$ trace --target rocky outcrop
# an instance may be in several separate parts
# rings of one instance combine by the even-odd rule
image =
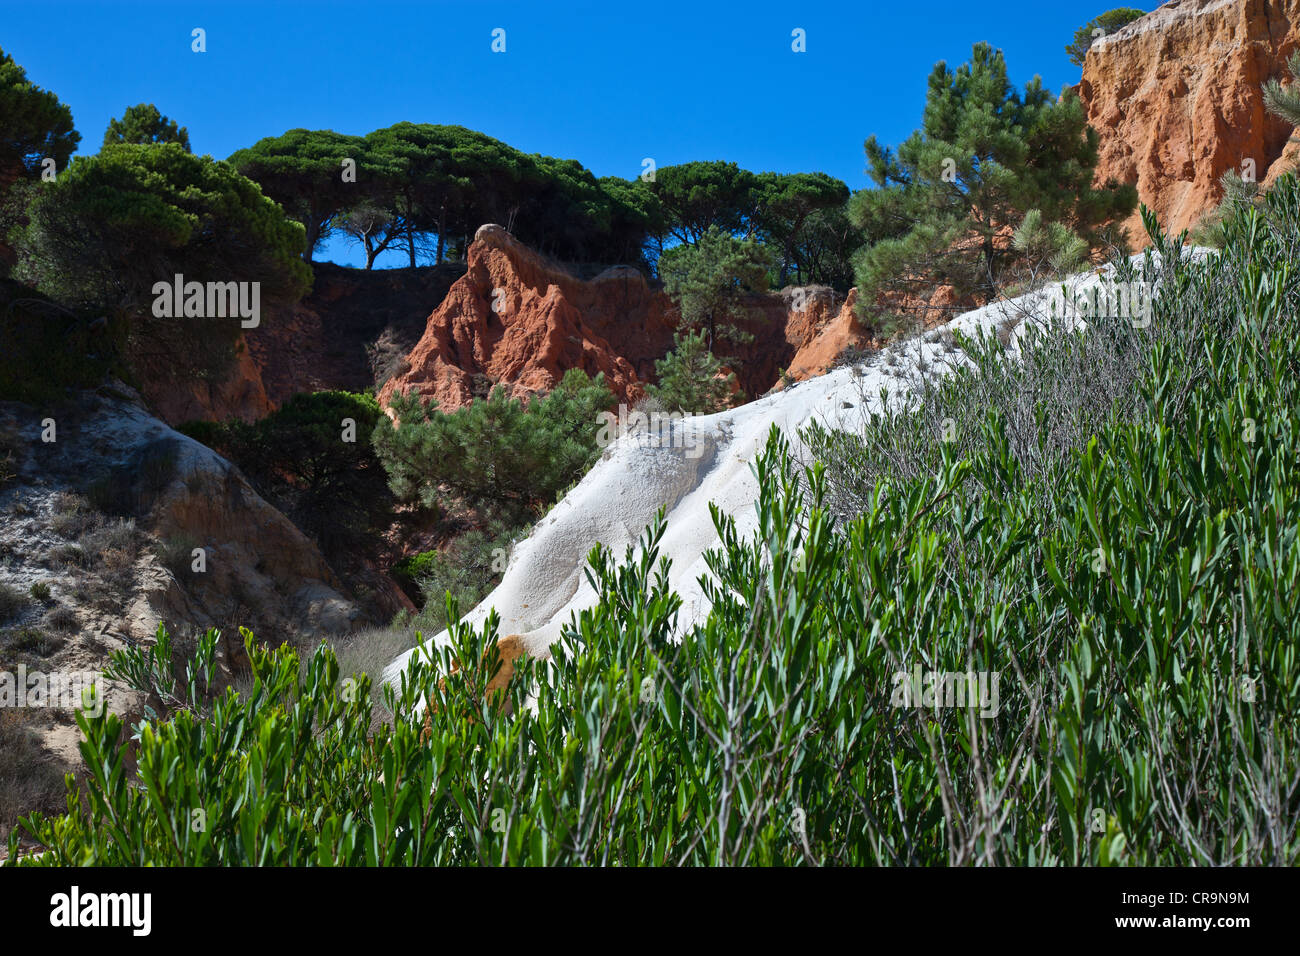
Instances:
[[[1172,0],[1109,36],[1099,38],[1088,51],[1078,92],[1101,142],[1096,181],[1116,180],[1137,185],[1140,201],[1156,211],[1164,229],[1177,231],[1194,225],[1221,200],[1220,178],[1226,170],[1251,171],[1258,181],[1272,181],[1298,157],[1295,145],[1287,147],[1292,128],[1265,110],[1260,86],[1271,77],[1285,78],[1285,61],[1300,42],[1300,0]],[[1148,243],[1137,212],[1124,223],[1136,248]]]
[[[245,332],[249,349],[270,400],[277,406],[294,394],[332,388],[358,392],[380,385],[394,373],[424,334],[429,311],[443,301],[451,285],[466,272],[463,262],[407,269],[365,270],[315,262],[312,292],[299,304],[270,311],[257,329]]]
[[[668,352],[681,316],[667,295],[638,270],[619,265],[585,281],[537,255],[496,224],[481,226],[468,252],[468,270],[428,319],[424,334],[399,372],[380,390],[380,403],[389,404],[394,395],[412,391],[437,400],[442,410],[453,410],[488,394],[494,385],[505,384],[517,398],[552,389],[568,369],[579,368],[591,375],[603,374],[620,402],[633,403],[644,395],[644,384],[654,380],[655,362]],[[750,398],[770,390],[798,354],[834,324],[843,347],[865,341],[865,332],[853,322],[835,319],[844,311],[842,301],[827,287],[804,287],[748,297],[744,318],[736,324],[753,338],[738,348],[732,367],[741,387]],[[832,347],[828,338],[804,358],[796,377],[813,373],[817,355]]]
[[[871,340],[871,336],[859,321],[855,311],[857,289],[851,289],[838,311],[817,321],[815,310],[810,309],[805,313],[796,313],[787,327],[792,343],[798,342],[798,349],[790,363],[786,373],[789,378],[798,381],[823,374],[835,366],[846,352],[861,348]],[[832,292],[830,303],[834,301]]]
[[[572,276],[518,242],[498,225],[481,226],[468,253],[468,269],[427,321],[425,333],[408,358],[407,367],[384,385],[379,398],[386,404],[394,394],[413,390],[449,411],[486,395],[494,384],[505,384],[517,397],[551,389],[568,369],[581,369],[593,377],[602,373],[620,401],[633,402],[643,394],[642,383],[653,370],[652,359],[664,355],[671,344],[673,326],[667,298],[652,288],[638,270],[616,266],[587,282]]]
[[[228,374],[220,380],[192,378],[178,382],[165,359],[137,358],[132,362],[136,378],[141,384],[142,395],[155,414],[164,421],[173,425],[188,421],[203,420],[215,421],[235,418],[252,422],[268,414],[274,407],[263,383],[261,370],[254,361],[246,343],[247,333],[237,342],[235,359]]]
[[[231,463],[156,419],[132,391],[118,385],[77,393],[46,407],[0,401],[0,595],[0,672],[56,674],[99,686],[107,709],[131,724],[145,716],[146,696],[102,675],[112,651],[152,642],[160,623],[176,637],[179,654],[188,654],[198,631],[219,627],[218,678],[228,681],[246,660],[239,626],[247,626],[264,645],[292,641],[301,646],[352,631],[362,617],[313,543],[252,489]],[[39,711],[20,712],[43,779],[83,770],[73,700],[61,700]],[[30,792],[32,801],[21,809],[56,811],[62,805],[62,784]]]
[[[121,385],[81,394],[76,401],[48,411],[10,403],[0,405],[0,426],[17,455],[17,480],[0,497],[26,525],[21,534],[32,543],[23,554],[26,570],[11,564],[3,573],[27,587],[44,574],[39,569],[61,564],[53,538],[47,553],[41,542],[66,502],[84,498],[99,521],[128,522],[151,540],[132,557],[131,575],[117,575],[119,605],[101,621],[95,607],[80,607],[71,585],[67,595],[83,626],[118,641],[148,641],[160,622],[175,630],[250,627],[261,640],[312,639],[349,632],[362,616],[313,542],[255,492],[235,467],[210,449],[177,432],[150,414],[138,397]],[[52,441],[43,441],[44,419],[53,425]],[[92,559],[86,570],[97,571]]]

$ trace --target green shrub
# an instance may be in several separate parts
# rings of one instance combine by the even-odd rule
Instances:
[[[35,627],[26,626],[0,632],[0,670],[11,669],[18,661],[9,659],[9,655],[18,655],[33,654],[43,659],[62,647],[64,642],[62,638]]]
[[[44,581],[39,581],[32,584],[29,590],[30,596],[35,600],[42,603],[50,601],[51,592],[50,585]]]
[[[104,521],[96,527],[82,535],[78,542],[85,554],[88,562],[103,562],[106,555],[110,552],[119,552],[128,559],[133,559],[138,549],[139,534],[136,529],[135,520],[128,518],[119,518]]]
[[[392,518],[392,495],[387,486],[387,477],[368,439],[383,416],[373,396],[339,391],[294,394],[278,409],[252,425],[235,419],[223,423],[191,422],[178,426],[180,431],[218,451],[236,463],[260,493],[305,531],[332,557],[350,554],[387,528]]]
[[[410,555],[397,562],[392,569],[392,576],[402,584],[414,585],[431,570],[438,558],[439,552],[434,550]]]
[[[731,391],[736,381],[734,374],[721,375],[722,363],[709,351],[703,332],[674,334],[673,348],[664,359],[655,362],[658,383],[647,386],[647,393],[669,410],[697,414],[710,414],[743,400],[743,392],[733,396]]]
[[[597,441],[602,422],[599,416],[615,402],[601,374],[593,380],[580,370],[571,369],[551,392],[527,403],[508,397],[505,388],[494,389],[491,396],[447,414],[437,410],[436,402],[423,403],[416,394],[394,397],[392,406],[400,425],[382,419],[374,430],[374,446],[399,500],[418,501],[430,508],[449,496],[461,504],[487,511],[513,525],[522,525],[554,501],[555,493],[583,475],[599,456]]]
[[[56,632],[63,633],[71,633],[77,631],[79,624],[76,613],[72,608],[65,605],[57,605],[46,613],[42,623],[46,627]]]
[[[417,586],[421,596],[422,610],[408,623],[425,633],[434,634],[444,630],[450,623],[445,614],[446,602],[449,594],[460,607],[471,608],[477,606],[499,582],[505,569],[513,540],[523,535],[524,530],[498,522],[483,530],[471,530],[456,537],[445,551],[428,551],[404,560],[395,567],[399,578],[408,576]]]
[[[17,477],[18,471],[16,444],[16,437],[0,432],[0,489],[2,489]]]
[[[70,311],[61,305],[16,282],[0,278],[0,340],[5,346],[0,352],[0,399],[40,404],[63,398],[72,389],[97,386],[115,366],[122,339],[119,325],[113,322],[97,323],[98,315]]]
[[[0,708],[0,752],[5,756],[0,762],[0,839],[7,839],[14,834],[14,826],[20,816],[38,807],[52,812],[58,809],[65,788],[62,766],[47,757],[37,732],[42,716],[35,709],[15,708]]]
[[[76,538],[100,526],[102,519],[96,512],[89,499],[79,495],[63,492],[55,497],[52,508],[53,512],[50,525],[52,530],[59,536],[67,538]]]
[[[62,567],[71,566],[85,569],[89,566],[90,560],[83,548],[78,544],[69,543],[60,545],[50,551],[50,567]]]
[[[1076,30],[1071,42],[1065,49],[1072,63],[1077,66],[1083,66],[1086,54],[1096,40],[1098,32],[1103,35],[1113,33],[1135,20],[1145,15],[1146,11],[1134,8],[1121,7],[1106,12],[1092,19]]]

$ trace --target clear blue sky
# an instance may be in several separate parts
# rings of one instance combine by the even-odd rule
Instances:
[[[0,0],[0,46],[26,68],[31,81],[56,93],[72,110],[85,154],[97,151],[108,120],[137,102],[150,102],[189,130],[193,150],[220,158],[263,137],[301,126],[359,134],[403,120],[464,125],[524,150],[579,160],[597,175],[637,176],[644,156],[663,164],[723,158],[755,171],[826,171],[857,189],[866,185],[861,142],[872,132],[893,145],[918,125],[928,74],[938,59],[957,66],[980,39],[1006,51],[1011,78],[1019,87],[1037,73],[1054,92],[1079,78],[1062,49],[1080,24],[1115,5],[1154,9],[1156,0],[1067,3],[924,0],[920,2],[606,2],[345,2],[291,0],[217,3]],[[321,257],[354,264],[364,260],[337,242]],[[191,29],[206,29],[207,53],[191,52]],[[491,52],[492,29],[506,29],[506,53]],[[806,53],[791,52],[791,30],[806,30]]]

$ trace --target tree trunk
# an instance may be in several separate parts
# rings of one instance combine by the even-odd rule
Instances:
[[[440,210],[437,224],[438,232],[437,246],[435,264],[441,264],[443,259],[444,247],[444,242],[443,225],[445,220],[446,206],[445,200],[440,208]]]
[[[985,238],[984,244],[987,284],[986,294],[990,303],[996,296],[994,269],[996,252],[994,242],[994,234],[990,233]]]
[[[303,258],[308,264],[312,264],[313,251],[315,246],[319,240],[320,232],[320,228],[319,221],[312,214],[306,224],[306,247],[303,254]]]

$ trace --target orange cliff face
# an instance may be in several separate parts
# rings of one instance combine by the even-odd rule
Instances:
[[[427,320],[425,331],[400,371],[379,390],[380,404],[389,405],[394,395],[416,391],[424,398],[435,398],[446,412],[463,406],[502,383],[516,398],[552,389],[569,368],[580,368],[592,376],[602,372],[620,402],[634,403],[645,394],[644,384],[654,379],[654,363],[669,351],[680,316],[669,297],[630,267],[615,267],[586,282],[550,265],[496,224],[481,226],[468,252],[468,270]],[[739,349],[736,371],[740,386],[751,399],[773,387],[787,366],[815,340],[819,345],[800,359],[796,378],[818,374],[836,358],[827,351],[858,344],[866,338],[856,323],[836,322],[845,308],[830,290],[812,287],[750,297],[741,326],[755,339]],[[822,334],[834,324],[834,342]]]
[[[1116,180],[1137,185],[1140,201],[1155,211],[1164,230],[1176,232],[1193,226],[1221,200],[1220,178],[1227,169],[1253,174],[1258,182],[1271,182],[1300,156],[1296,144],[1288,145],[1291,127],[1265,110],[1260,86],[1272,76],[1288,82],[1284,61],[1300,43],[1300,0],[1172,0],[1111,35],[1099,38],[1088,52],[1077,91],[1101,142],[1096,181]],[[1149,244],[1137,211],[1125,223],[1135,249]]]
[[[193,378],[177,381],[165,357],[135,356],[132,364],[140,385],[140,392],[156,416],[171,425],[193,420],[215,421],[236,418],[246,421],[254,421],[270,413],[275,406],[267,394],[260,369],[248,347],[248,332],[237,341],[234,362],[224,378],[212,380]]]
[[[394,394],[416,391],[424,398],[435,398],[443,410],[454,410],[485,394],[492,385],[504,384],[518,397],[553,388],[570,368],[581,369],[593,377],[601,372],[620,401],[633,402],[644,394],[642,382],[653,373],[653,359],[664,355],[671,346],[675,317],[669,318],[670,304],[636,269],[616,267],[587,282],[563,273],[494,224],[480,227],[468,252],[468,270],[427,320],[425,332],[407,359],[404,370],[390,379],[378,393],[381,404],[388,404]]]
[[[571,367],[605,376],[619,402],[635,405],[655,376],[655,363],[669,352],[681,316],[669,296],[634,267],[613,267],[589,280],[577,278],[520,243],[498,225],[484,225],[469,248],[467,263],[408,270],[362,271],[318,263],[313,291],[301,304],[270,310],[258,327],[244,333],[237,364],[224,381],[169,388],[161,372],[142,375],[145,394],[161,417],[173,423],[190,419],[260,418],[297,392],[336,388],[357,391],[387,377],[378,397],[387,406],[395,394],[415,391],[451,412],[502,384],[517,398],[551,390]],[[749,399],[764,394],[786,375],[798,381],[829,369],[846,348],[864,346],[870,338],[852,314],[852,299],[821,285],[748,296],[738,324],[753,340],[727,348],[727,365]],[[419,317],[432,303],[437,305],[427,319]]]

